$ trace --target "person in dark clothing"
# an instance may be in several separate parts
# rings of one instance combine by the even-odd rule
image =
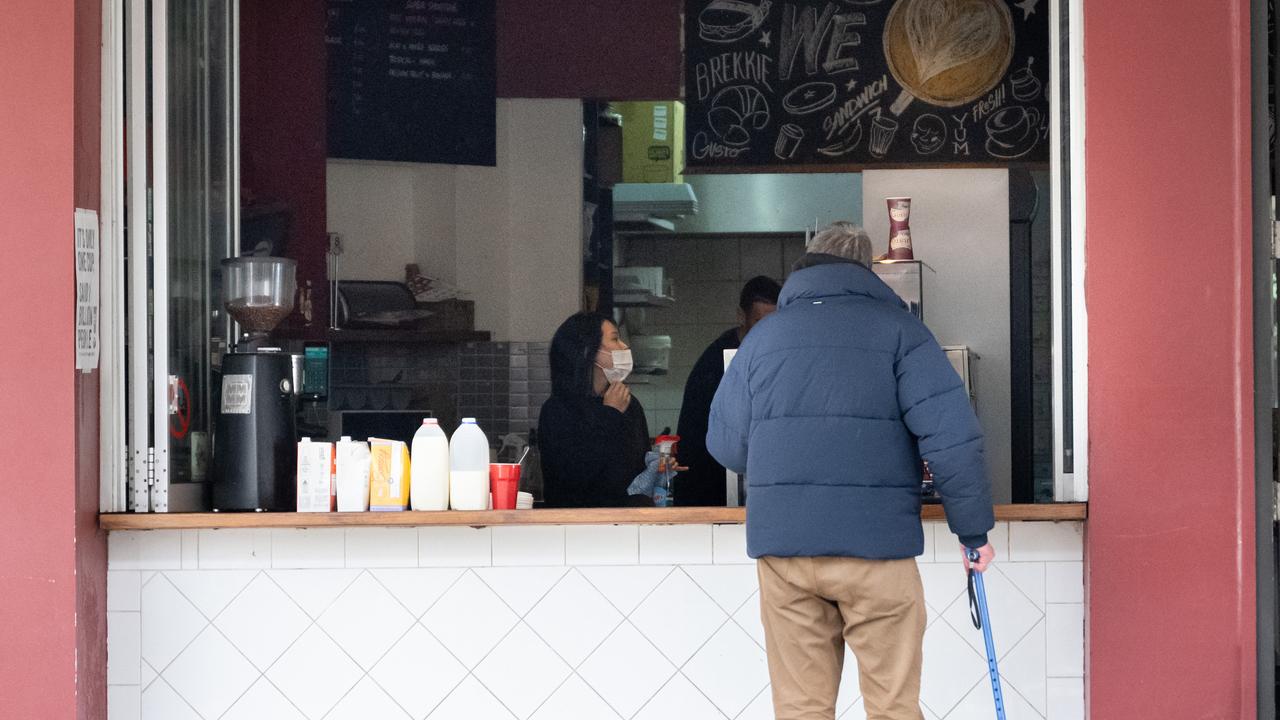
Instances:
[[[623,382],[633,366],[629,349],[620,337],[616,324],[599,314],[579,313],[567,319],[554,334],[550,351],[552,394],[540,411],[539,432],[545,503],[547,507],[597,507],[653,505],[650,496],[628,494],[628,486],[646,467],[645,456],[651,444],[644,409]]]
[[[705,441],[711,404],[724,373],[723,354],[725,350],[737,349],[755,324],[776,310],[781,287],[774,279],[764,276],[757,276],[748,281],[742,289],[739,298],[738,325],[719,336],[699,357],[686,382],[678,425],[681,461],[689,468],[675,478],[674,503],[679,506],[724,506],[726,502],[726,470],[707,451]]]

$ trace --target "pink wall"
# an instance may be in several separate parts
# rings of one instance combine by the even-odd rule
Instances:
[[[560,0],[553,4],[523,0],[499,0],[497,8],[497,93],[503,98],[547,98],[660,99],[680,97],[682,84],[682,0]]]
[[[17,718],[72,718],[76,712],[76,444],[73,336],[73,220],[74,198],[75,0],[6,0],[0,4],[0,69],[0,180],[0,338],[0,437],[5,439],[3,474],[4,501],[0,503],[0,658],[0,715]]]
[[[1087,700],[1093,719],[1181,717],[1245,718],[1255,716],[1255,639],[1250,262],[1250,80],[1247,0],[1182,1],[1085,2],[1087,285],[1089,349],[1090,516],[1087,529]]]
[[[241,123],[242,190],[258,200],[285,202],[293,211],[285,253],[298,261],[297,280],[301,289],[311,280],[314,319],[306,334],[313,339],[321,338],[328,325],[328,295],[326,277],[327,50],[324,43],[325,3],[308,0],[242,0],[240,5]],[[285,321],[286,327],[300,324],[297,311]]]

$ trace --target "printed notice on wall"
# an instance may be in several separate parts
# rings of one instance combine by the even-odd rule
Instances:
[[[76,321],[76,369],[88,372],[98,367],[100,342],[99,333],[99,228],[97,211],[92,210],[76,209],[75,213]]]

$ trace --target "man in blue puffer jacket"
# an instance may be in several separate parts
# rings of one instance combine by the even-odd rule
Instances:
[[[864,231],[843,221],[818,232],[783,288],[778,311],[758,324],[729,365],[712,405],[706,447],[723,466],[747,476],[747,552],[758,560],[761,601],[776,718],[786,720],[833,719],[846,641],[857,658],[868,720],[920,720],[919,698],[925,606],[915,557],[923,551],[921,500],[922,459],[929,464],[951,528],[965,547],[979,550],[978,571],[984,571],[995,555],[986,538],[994,520],[980,428],[963,385],[933,335],[870,269],[872,244]]]

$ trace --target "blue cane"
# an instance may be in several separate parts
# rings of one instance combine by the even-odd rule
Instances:
[[[971,617],[975,626],[983,631],[989,673],[994,699],[997,720],[1006,720],[1005,712],[997,659],[989,618],[983,575],[970,567],[968,571],[968,591]],[[980,559],[978,551],[973,549],[966,549],[967,557],[972,564]]]

